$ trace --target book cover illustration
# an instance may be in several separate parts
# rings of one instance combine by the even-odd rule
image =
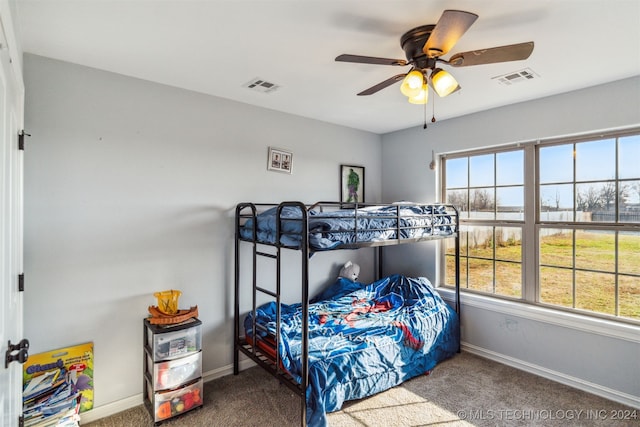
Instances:
[[[30,355],[27,361],[23,366],[23,404],[24,426],[61,425],[60,421],[66,417],[77,418],[77,413],[93,409],[93,342],[73,346],[42,353]],[[78,425],[73,423],[65,425]]]

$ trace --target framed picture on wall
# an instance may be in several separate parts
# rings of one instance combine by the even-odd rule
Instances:
[[[341,185],[340,194],[340,201],[343,203],[365,203],[365,168],[361,166],[347,165],[340,165],[340,181]]]
[[[269,147],[268,152],[268,165],[267,169],[274,171],[287,173],[292,174],[292,152],[273,147]]]

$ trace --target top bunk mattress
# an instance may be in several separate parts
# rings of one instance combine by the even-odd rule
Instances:
[[[259,213],[253,204],[238,204],[237,215],[239,237],[243,240],[275,245],[276,241],[286,247],[299,248],[304,242],[305,233],[308,238],[309,248],[313,251],[317,251],[394,243],[400,243],[404,241],[446,237],[455,234],[457,225],[457,212],[452,205],[402,203],[387,205],[363,205],[350,209],[343,209],[340,203],[318,203],[309,208],[298,202],[285,202],[278,205],[259,205],[267,208]],[[251,214],[241,212],[249,206],[253,207]]]

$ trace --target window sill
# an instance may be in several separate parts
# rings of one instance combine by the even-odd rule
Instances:
[[[510,301],[472,293],[461,293],[461,305],[468,306],[518,317],[581,331],[629,341],[635,343],[640,343],[640,326],[577,314],[521,302]],[[437,291],[446,301],[455,301],[455,290],[448,288],[438,287]],[[464,318],[464,307],[461,314]]]

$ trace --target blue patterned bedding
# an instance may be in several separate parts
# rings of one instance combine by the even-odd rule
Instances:
[[[312,210],[308,211],[309,246],[314,251],[336,249],[339,245],[397,239],[420,238],[433,235],[452,235],[451,218],[447,213],[446,207],[441,205],[425,205],[403,204],[401,205],[375,206],[356,209],[343,209],[326,212]],[[259,214],[256,222],[252,218],[246,221],[240,230],[241,238],[253,240],[254,222],[257,223],[256,236],[259,242],[274,244],[276,240],[277,207],[273,207]],[[286,206],[281,210],[280,221],[281,232],[280,243],[286,246],[299,247],[301,242],[302,224],[302,212],[299,207]]]
[[[428,372],[439,362],[453,355],[459,348],[458,316],[440,297],[426,278],[411,278],[399,275],[393,275],[367,285],[339,278],[335,284],[313,300],[309,307],[309,386],[307,390],[307,421],[309,426],[326,426],[326,412],[339,411],[344,401],[366,397],[393,387],[411,378]],[[301,382],[301,304],[287,305],[281,304],[281,332],[278,350],[282,365],[297,381]],[[269,303],[256,310],[256,322],[265,326],[269,333],[257,332],[259,336],[275,336],[276,322],[275,303]],[[248,337],[252,337],[252,313],[245,320],[245,330]]]

